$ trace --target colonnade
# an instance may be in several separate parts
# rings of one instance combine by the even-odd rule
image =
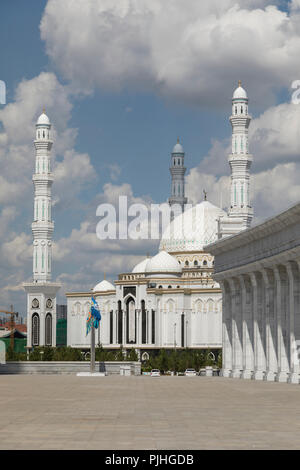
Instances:
[[[218,273],[215,277],[222,287],[223,301],[223,365],[222,372],[224,377],[242,378],[284,382],[299,383],[300,376],[298,343],[300,347],[300,261],[295,260],[270,264],[255,263],[252,270],[231,269],[226,275]]]

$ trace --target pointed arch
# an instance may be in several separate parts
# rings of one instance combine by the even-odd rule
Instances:
[[[52,346],[52,317],[51,313],[47,313],[46,315],[45,322],[45,342],[46,346]]]
[[[40,319],[38,313],[35,312],[32,316],[32,346],[39,346],[40,338]]]

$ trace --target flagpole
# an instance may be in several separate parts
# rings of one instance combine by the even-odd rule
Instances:
[[[90,360],[90,373],[94,373],[95,371],[95,328],[93,323],[92,321],[91,330],[91,341]]]

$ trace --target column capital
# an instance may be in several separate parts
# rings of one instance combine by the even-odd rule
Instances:
[[[257,279],[255,273],[256,272],[250,272],[249,275],[252,286],[252,287],[257,288]]]

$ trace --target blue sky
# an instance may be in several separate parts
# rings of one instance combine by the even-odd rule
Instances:
[[[221,192],[225,205],[228,198],[229,168],[227,162],[231,132],[229,120],[232,93],[240,78],[249,95],[249,108],[253,118],[250,130],[250,149],[254,155],[252,189],[255,214],[258,222],[299,200],[299,110],[290,101],[292,80],[300,79],[299,58],[300,5],[298,0],[291,2],[214,0],[201,2],[190,0],[190,9],[184,9],[181,0],[139,0],[95,0],[61,1],[3,0],[0,7],[0,15],[4,20],[0,31],[1,59],[0,78],[7,84],[7,105],[0,107],[0,173],[2,178],[0,196],[0,260],[0,292],[3,306],[14,301],[23,312],[25,297],[20,284],[31,277],[31,228],[33,193],[31,178],[34,162],[33,136],[35,120],[45,105],[55,131],[53,166],[57,176],[53,188],[56,250],[53,275],[63,283],[62,291],[89,288],[101,280],[103,270],[112,281],[120,271],[129,270],[149,251],[156,254],[158,242],[113,245],[100,243],[89,237],[98,201],[109,201],[119,194],[128,194],[132,200],[166,201],[170,191],[170,153],[178,135],[186,152],[186,189],[192,203],[201,200],[204,186],[212,203],[219,204]]]

